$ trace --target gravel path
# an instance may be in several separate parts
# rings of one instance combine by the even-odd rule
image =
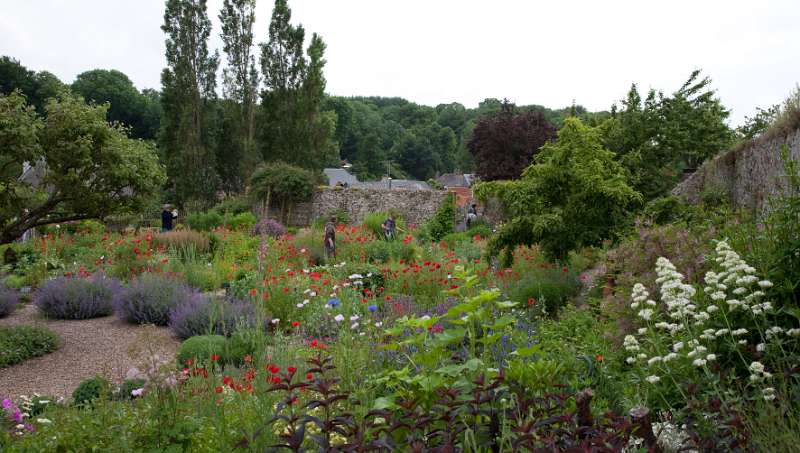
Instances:
[[[140,354],[132,351],[132,346],[158,353],[162,358],[173,360],[179,343],[167,328],[150,328],[124,323],[114,316],[84,320],[48,320],[40,316],[35,306],[27,304],[11,315],[0,320],[0,325],[42,325],[55,332],[61,337],[62,345],[58,350],[45,356],[29,359],[17,365],[0,369],[0,396],[18,399],[20,395],[30,395],[35,392],[44,395],[70,397],[72,392],[82,380],[100,374],[117,383],[122,382],[128,370],[141,364]]]

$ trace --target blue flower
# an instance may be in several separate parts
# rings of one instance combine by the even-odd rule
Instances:
[[[368,309],[370,312],[374,312],[377,311],[377,306],[375,305],[370,305],[369,304]]]
[[[340,300],[336,298],[332,298],[326,303],[329,305],[333,307],[340,305]]]

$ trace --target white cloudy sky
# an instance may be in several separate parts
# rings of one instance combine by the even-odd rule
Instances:
[[[757,107],[781,102],[800,80],[800,3],[796,0],[661,0],[571,0],[290,0],[294,22],[322,35],[328,46],[326,75],[330,94],[399,96],[427,105],[456,101],[472,107],[486,97],[508,98],[519,104],[537,103],[550,107],[568,106],[573,99],[593,110],[605,109],[623,96],[631,83],[673,92],[694,68],[702,68],[712,79],[724,104],[733,110],[732,123],[737,124]],[[83,70],[98,68],[119,69],[128,75],[139,88],[158,88],[163,65],[162,0],[0,0],[0,54],[15,57],[32,70],[49,70],[68,83]],[[259,0],[256,34],[258,42],[265,41],[273,0]],[[215,28],[211,48],[221,48],[217,16],[222,0],[208,0]]]

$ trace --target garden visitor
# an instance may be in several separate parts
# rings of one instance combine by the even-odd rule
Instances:
[[[161,216],[161,220],[162,224],[161,229],[162,232],[167,232],[173,230],[173,220],[177,218],[177,209],[171,211],[170,208],[171,206],[169,204],[165,204],[162,211]]]
[[[468,230],[470,228],[472,223],[477,219],[477,208],[476,204],[472,204],[468,210],[466,218],[466,224]]]
[[[324,243],[326,255],[328,257],[336,257],[335,242],[335,225],[336,219],[335,217],[331,217],[328,222],[325,226]]]
[[[382,224],[382,229],[384,234],[385,240],[390,241],[394,239],[395,235],[396,223],[394,217],[394,215],[390,215]]]

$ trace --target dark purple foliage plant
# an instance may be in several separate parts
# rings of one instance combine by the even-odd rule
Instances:
[[[287,231],[284,225],[274,219],[268,218],[261,218],[252,229],[252,235],[265,235],[277,238],[284,235]]]
[[[217,298],[201,294],[195,293],[188,298],[170,310],[169,319],[169,327],[178,338],[183,339],[198,335],[219,335],[230,336],[238,327],[252,327],[254,320],[253,305],[247,302],[234,299]]]
[[[122,289],[119,281],[101,274],[96,274],[88,277],[60,277],[48,281],[38,289],[34,295],[33,302],[43,313],[47,318],[62,319],[87,319],[109,315],[113,313],[113,301]]]
[[[115,311],[120,318],[131,323],[167,326],[169,322],[171,310],[199,296],[198,292],[180,281],[161,275],[149,273],[143,273],[130,282],[128,286],[115,300]]]
[[[19,296],[18,292],[12,289],[6,287],[0,284],[0,318],[9,315],[15,308],[19,302]]]

